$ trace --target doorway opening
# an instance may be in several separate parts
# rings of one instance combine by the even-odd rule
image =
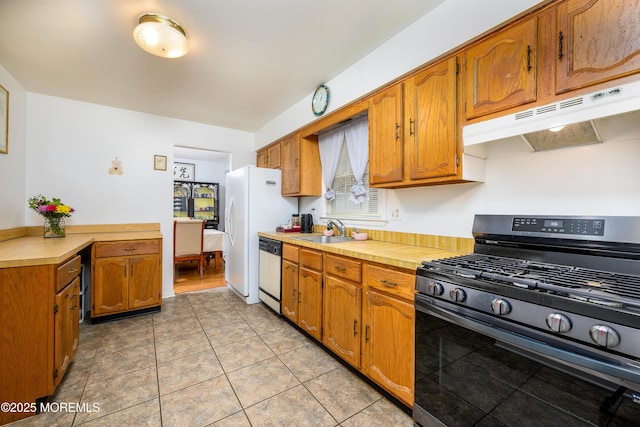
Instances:
[[[205,232],[205,244],[213,247],[205,247],[207,261],[205,266],[202,280],[198,271],[196,262],[177,263],[175,274],[174,290],[175,294],[205,289],[226,286],[225,276],[224,247],[226,240],[224,234],[225,190],[225,176],[230,169],[231,163],[231,154],[226,152],[181,146],[174,146],[174,181],[187,181],[196,183],[195,188],[201,185],[217,184],[217,191],[215,203],[211,200],[197,200],[191,201],[190,210],[180,210],[190,205],[184,198],[185,194],[177,194],[174,187],[174,217],[192,216],[207,218],[212,215],[211,210],[215,211],[217,219],[208,221],[208,228]],[[184,171],[176,167],[176,164],[187,165],[190,175],[185,178]],[[206,206],[200,206],[200,202],[205,202]]]

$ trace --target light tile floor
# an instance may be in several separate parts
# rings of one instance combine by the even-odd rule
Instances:
[[[51,401],[78,404],[77,411],[48,412],[10,424],[11,427],[26,426],[265,426],[413,426],[412,418],[351,372],[308,338],[260,304],[247,305],[225,287],[184,294],[164,300],[161,312],[97,325],[81,324],[81,342],[75,360]],[[86,410],[95,406],[99,407],[99,411]]]

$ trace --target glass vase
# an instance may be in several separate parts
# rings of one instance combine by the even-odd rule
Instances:
[[[65,237],[65,220],[64,216],[59,218],[44,218],[44,238],[56,238]]]

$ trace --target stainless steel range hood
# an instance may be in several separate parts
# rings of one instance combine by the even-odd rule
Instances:
[[[572,146],[602,142],[597,126],[598,119],[619,115],[640,110],[640,81],[637,81],[547,105],[465,126],[463,130],[463,141],[466,152],[478,152],[479,145],[489,142],[521,135],[533,151],[541,151]],[[566,127],[558,132],[548,131],[562,126]]]

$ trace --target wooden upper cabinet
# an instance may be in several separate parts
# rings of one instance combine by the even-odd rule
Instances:
[[[640,13],[640,0],[569,0],[557,5],[557,52],[556,92],[561,93],[640,72],[640,27],[638,20]]]
[[[525,104],[536,100],[536,66],[537,44],[537,18],[533,17],[497,33],[471,46],[466,52],[465,83],[465,106],[466,118],[470,119]]]
[[[268,157],[268,162],[267,167],[274,169],[280,169],[281,165],[281,148],[280,144],[275,144],[267,147]]]
[[[403,142],[402,127],[403,119],[402,112],[403,102],[402,83],[398,83],[371,98],[368,114],[369,128],[369,181],[370,185],[399,182],[403,180]]]
[[[428,67],[404,82],[405,127],[405,160],[407,167],[407,176],[411,181],[426,179],[445,177],[457,174],[457,120],[456,100],[457,62],[456,56]]]
[[[282,174],[282,195],[294,195],[299,193],[300,189],[300,135],[294,135],[280,142],[281,148],[281,156],[282,162],[281,166]]]
[[[280,143],[276,143],[264,148],[260,150],[256,154],[256,166],[262,168],[281,169],[281,148]]]
[[[257,152],[256,157],[256,166],[262,168],[268,168],[268,151],[266,148]]]
[[[295,134],[280,141],[282,180],[282,190],[281,192],[283,196],[320,196],[322,189],[322,173],[318,145],[316,136],[301,138],[300,134]]]

